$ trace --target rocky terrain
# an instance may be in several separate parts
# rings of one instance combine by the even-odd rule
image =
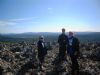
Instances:
[[[56,44],[49,44],[50,46],[48,48],[48,52],[45,58],[44,68],[45,70],[44,72],[40,72],[38,69],[38,65],[37,52],[36,44],[22,43],[6,44],[1,43],[0,46],[0,75],[70,75],[71,70],[70,65],[71,67],[71,62],[69,56],[65,57],[67,58],[67,61],[63,61],[58,67],[57,65],[57,70],[55,70],[55,66],[52,63],[57,56],[58,52],[58,45]],[[80,53],[81,53],[79,58],[78,59],[80,67],[80,75],[100,75],[100,43],[98,42],[87,42],[89,43],[81,44],[80,47]],[[66,69],[64,70],[61,69]]]

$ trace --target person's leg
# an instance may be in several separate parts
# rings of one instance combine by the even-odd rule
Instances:
[[[2,75],[3,70],[1,66],[0,67],[0,75]]]
[[[65,59],[66,49],[66,47],[64,46],[62,47],[60,47],[59,54],[59,60],[60,62]]]
[[[79,65],[77,60],[77,56],[74,56],[74,60],[75,66],[74,64],[75,68],[76,75],[79,75]]]
[[[43,70],[43,66],[44,60],[44,56],[41,56],[39,60],[40,60],[40,65],[39,63],[40,70]]]
[[[79,75],[79,65],[77,59],[77,57],[73,55],[71,56],[72,66],[72,75],[76,75],[74,74]]]
[[[39,61],[39,69],[41,69],[41,57],[40,56],[38,57]]]
[[[72,55],[70,55],[72,64],[71,66],[72,70],[72,73],[70,74],[74,75],[74,59]]]

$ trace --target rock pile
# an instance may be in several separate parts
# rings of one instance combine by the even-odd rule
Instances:
[[[67,55],[67,60],[69,61],[64,61],[60,64],[57,66],[55,67],[59,70],[56,70],[54,65],[52,63],[57,56],[58,54],[58,46],[53,44],[52,46],[52,50],[48,50],[48,53],[45,58],[45,64],[44,62],[45,71],[43,72],[39,72],[38,67],[37,50],[36,45],[34,44],[28,44],[19,43],[15,44],[0,44],[0,75],[2,75],[1,73],[3,72],[3,75],[31,75],[29,74],[38,75],[41,73],[44,75],[70,75],[71,70],[70,65],[71,67],[71,62],[69,57]],[[90,44],[86,43],[88,44],[82,44],[80,47],[80,51],[81,53],[79,59],[78,59],[80,67],[80,75],[100,75],[100,47],[99,43],[88,43]],[[62,68],[65,68],[65,70],[61,71]]]

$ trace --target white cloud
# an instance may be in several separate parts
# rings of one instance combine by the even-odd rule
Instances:
[[[54,8],[50,8],[49,6],[48,10],[52,10]]]
[[[8,21],[0,21],[0,26],[4,26],[11,25],[16,25],[17,23],[16,22]]]
[[[52,14],[53,12],[53,8],[49,7],[50,8],[47,8],[49,13]]]
[[[28,22],[31,23],[40,23],[38,22],[34,22],[36,21],[32,22]]]
[[[37,18],[39,17],[32,17],[28,18],[22,18],[14,19],[10,19],[10,21],[29,21]]]
[[[31,20],[33,20],[39,17],[31,17],[29,18],[24,18],[12,19],[4,20],[0,20],[0,26],[6,26],[11,25],[15,25],[21,22],[22,22],[25,23],[23,22],[34,23],[39,23]]]

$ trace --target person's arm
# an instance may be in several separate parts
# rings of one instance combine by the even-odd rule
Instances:
[[[58,38],[58,43],[60,43],[60,35]]]
[[[79,46],[80,43],[78,38],[76,38],[76,48],[75,55],[79,56],[80,55]]]
[[[38,54],[39,56],[41,52],[41,48],[40,44],[41,46],[40,42],[37,43]]]
[[[78,37],[77,39],[77,51],[79,51],[79,45],[80,43]]]
[[[39,49],[39,41],[37,44],[37,48]]]
[[[68,47],[69,39],[68,41],[68,36],[66,36],[66,44]]]

